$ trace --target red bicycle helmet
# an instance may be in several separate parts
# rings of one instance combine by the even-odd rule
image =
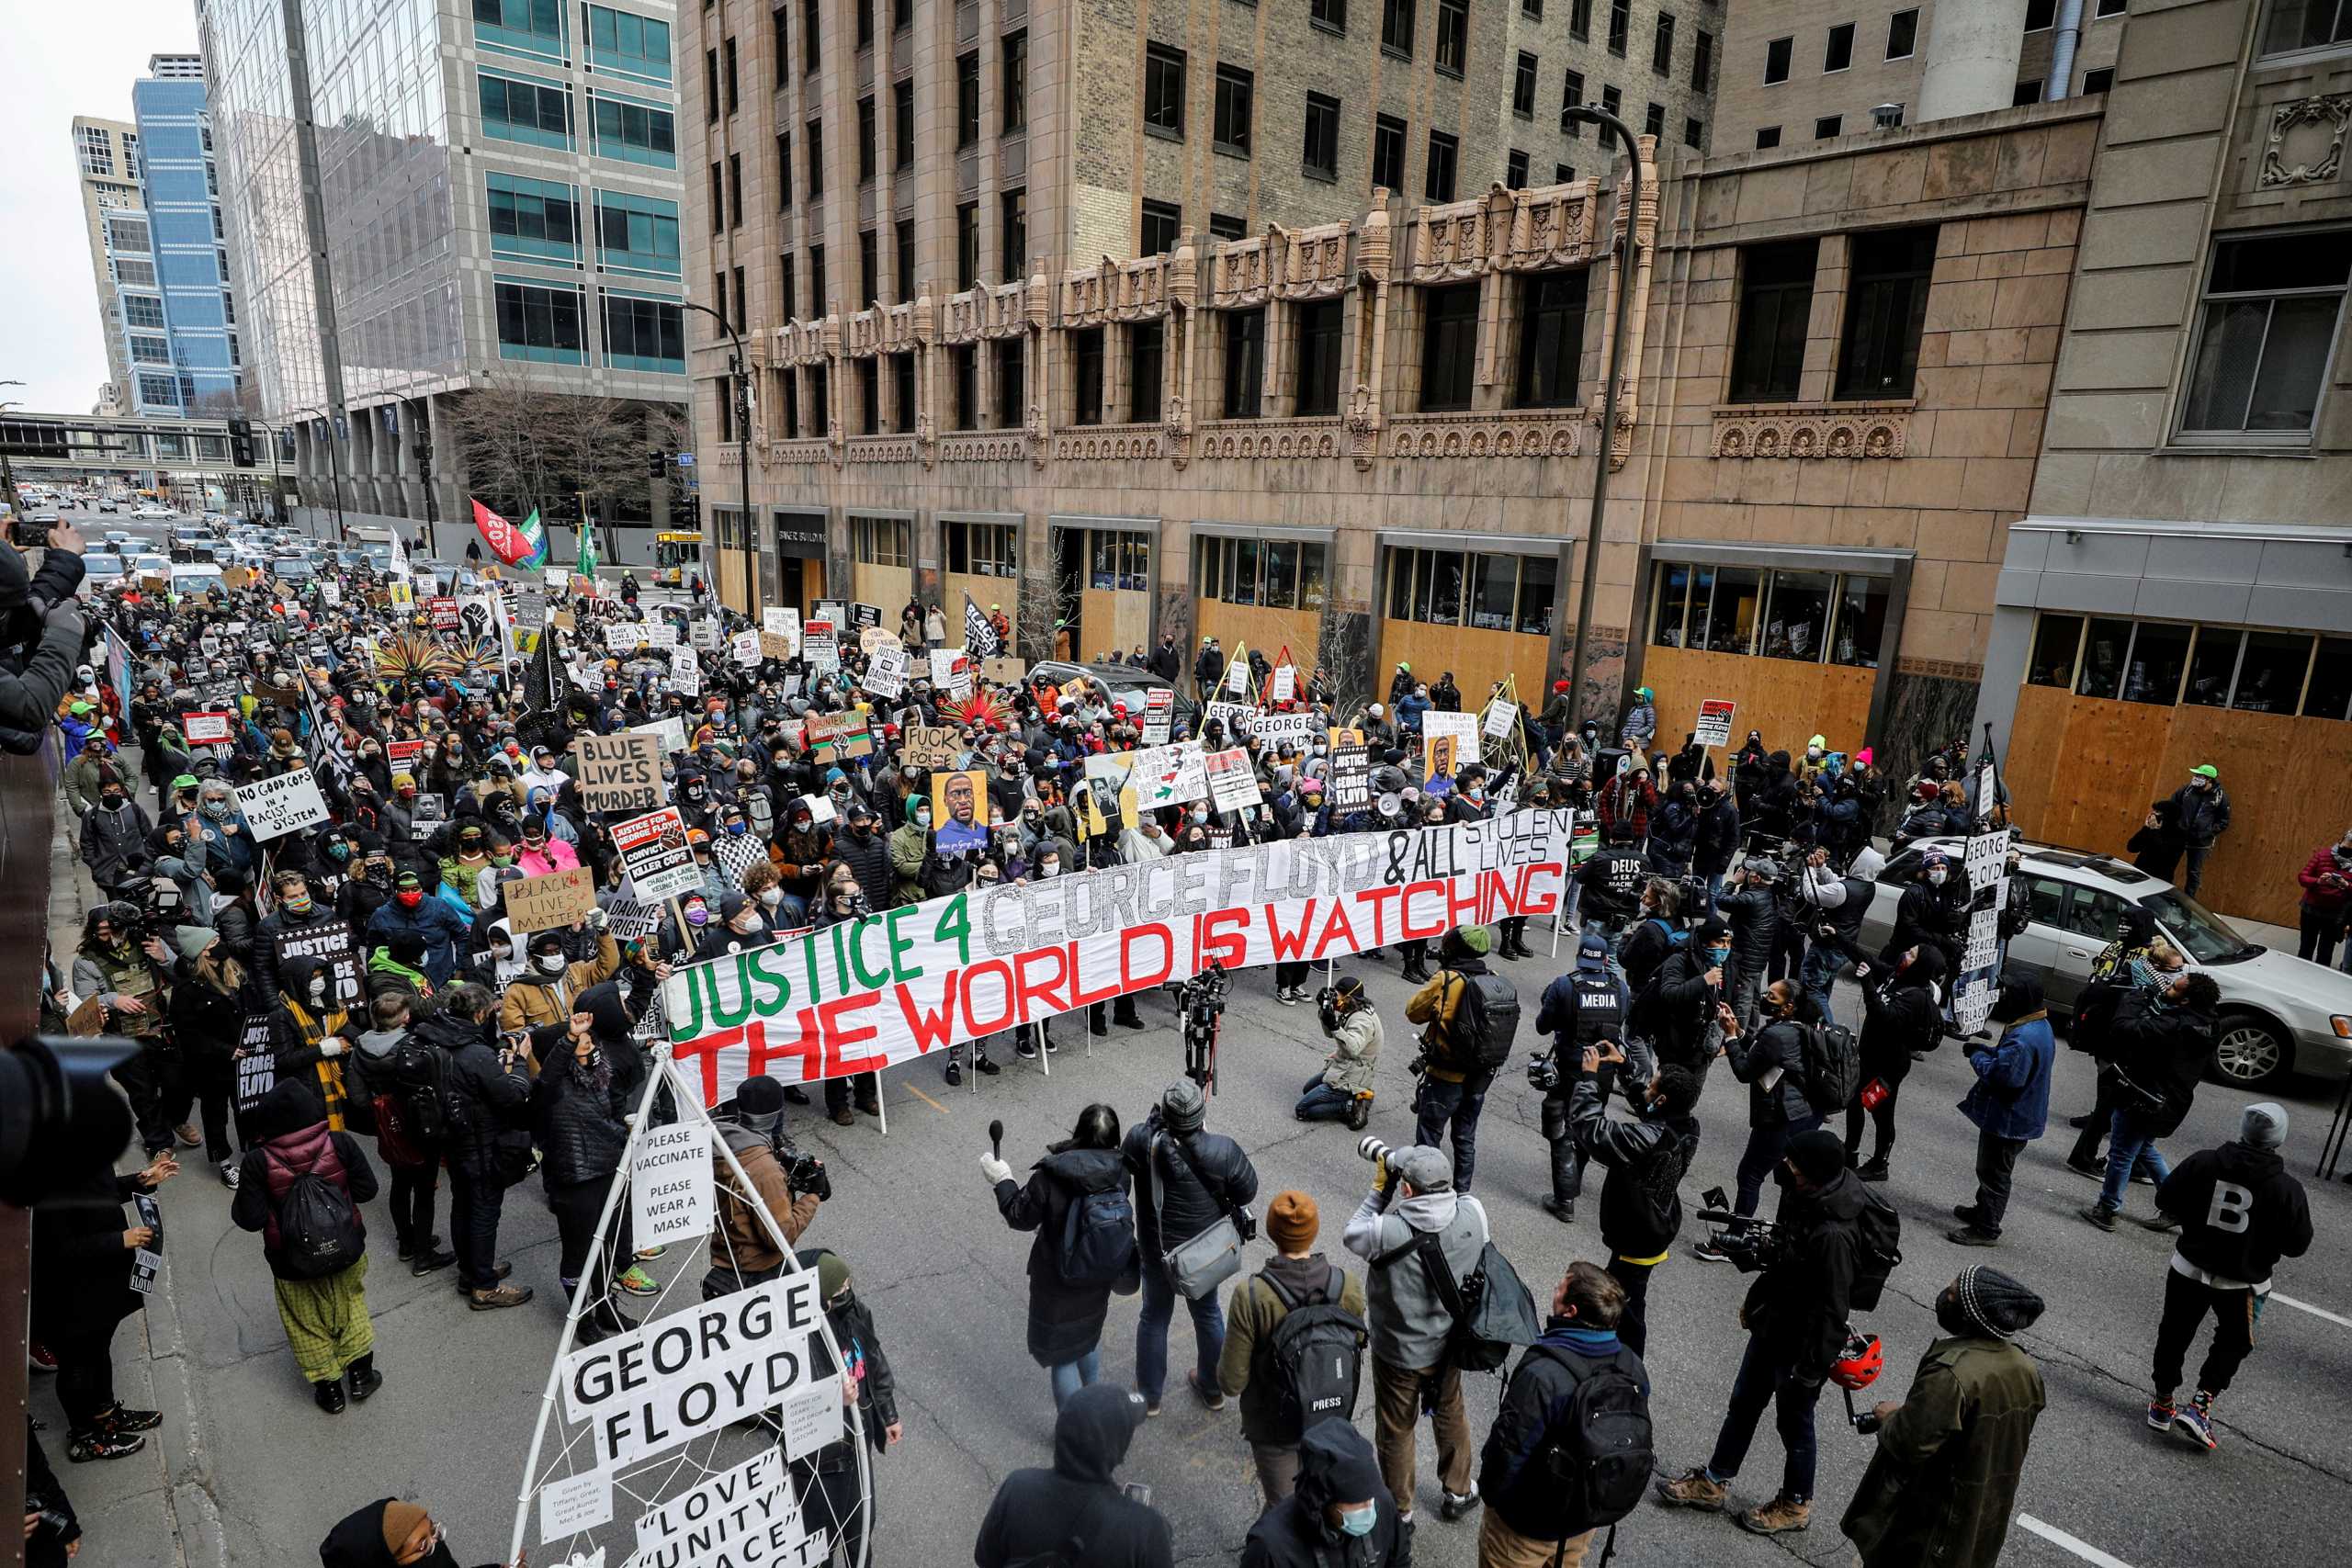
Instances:
[[[1849,1327],[1842,1353],[1833,1363],[1828,1375],[1830,1380],[1845,1389],[1857,1391],[1873,1384],[1883,1369],[1883,1345],[1877,1336],[1856,1332]]]

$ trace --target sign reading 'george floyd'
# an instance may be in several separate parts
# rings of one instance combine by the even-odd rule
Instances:
[[[796,1082],[876,1070],[932,1051],[1194,975],[1212,960],[1229,967],[1328,960],[1402,941],[1434,939],[1458,925],[1555,912],[1570,863],[1567,814],[1527,809],[1498,819],[1215,850],[940,897],[678,971],[664,985],[674,1060],[713,1106],[755,1072]]]

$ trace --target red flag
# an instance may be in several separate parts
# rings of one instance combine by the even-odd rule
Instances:
[[[475,525],[501,564],[511,565],[533,554],[533,545],[503,517],[474,500],[472,505]]]

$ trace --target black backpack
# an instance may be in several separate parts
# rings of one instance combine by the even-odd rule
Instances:
[[[1904,1258],[1900,1247],[1900,1214],[1875,1187],[1863,1187],[1864,1203],[1856,1222],[1860,1243],[1849,1305],[1854,1311],[1873,1311],[1880,1303],[1888,1278]]]
[[[1106,1190],[1080,1192],[1067,1207],[1057,1258],[1058,1270],[1065,1283],[1091,1285],[1116,1284],[1136,1269],[1138,1256],[1134,1210],[1127,1191],[1122,1185]]]
[[[390,1053],[389,1074],[407,1113],[407,1128],[411,1135],[423,1145],[436,1147],[446,1140],[449,1127],[444,1100],[446,1054],[410,1036],[402,1039]]]
[[[1453,1021],[1446,1031],[1451,1053],[1461,1066],[1487,1073],[1497,1072],[1510,1062],[1521,1013],[1516,989],[1507,978],[1490,974],[1467,975],[1456,973],[1464,984]]]
[[[1287,1311],[1268,1338],[1264,1350],[1266,1376],[1274,1391],[1283,1435],[1275,1441],[1295,1444],[1309,1427],[1329,1419],[1351,1420],[1358,1401],[1367,1330],[1363,1321],[1337,1304],[1344,1288],[1344,1273],[1334,1264],[1317,1299],[1302,1303],[1268,1272],[1259,1276]]]
[[[1647,1492],[1656,1460],[1647,1399],[1642,1392],[1638,1359],[1623,1348],[1607,1360],[1589,1360],[1550,1346],[1534,1345],[1527,1354],[1545,1357],[1566,1371],[1576,1386],[1561,1419],[1549,1426],[1535,1456],[1558,1506],[1557,1517],[1568,1535],[1612,1525],[1630,1514]]]
[[[1822,1116],[1831,1116],[1851,1105],[1862,1081],[1859,1043],[1852,1031],[1840,1024],[1803,1025],[1803,1089],[1808,1105]]]
[[[278,1265],[295,1279],[316,1280],[336,1274],[357,1261],[364,1253],[364,1236],[355,1204],[347,1195],[328,1183],[315,1169],[297,1173],[277,1207]]]

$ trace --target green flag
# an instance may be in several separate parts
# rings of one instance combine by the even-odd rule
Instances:
[[[580,527],[577,574],[593,581],[597,563],[597,556],[592,523],[583,518]]]
[[[518,526],[517,531],[530,547],[528,554],[514,564],[522,570],[537,571],[545,566],[548,551],[547,540],[537,510],[535,506],[525,521]]]

